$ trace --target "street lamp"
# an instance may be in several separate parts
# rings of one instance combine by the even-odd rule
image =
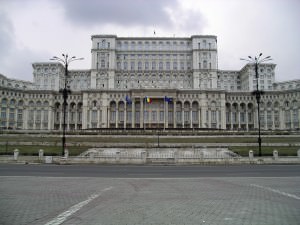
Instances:
[[[243,58],[239,59],[242,60],[247,61],[254,64],[255,68],[255,76],[257,81],[256,84],[256,90],[251,93],[254,95],[255,95],[257,104],[258,122],[258,137],[259,153],[259,157],[261,157],[262,156],[261,151],[261,140],[260,121],[260,105],[261,95],[265,93],[259,89],[258,82],[259,75],[258,72],[258,66],[260,63],[272,60],[271,57],[272,56],[262,57],[262,53],[260,53],[258,57],[256,55],[254,58],[250,56],[247,56],[249,57],[245,59]]]
[[[66,140],[65,136],[66,124],[66,109],[68,94],[72,93],[71,92],[69,88],[68,90],[67,84],[68,70],[68,65],[72,62],[78,60],[82,60],[85,58],[77,58],[74,56],[73,55],[70,59],[68,55],[69,54],[62,54],[62,58],[55,56],[49,60],[52,60],[60,62],[65,66],[65,73],[64,88],[60,90],[60,94],[61,92],[63,95],[63,127],[62,146],[62,156],[64,156],[65,150],[65,146]]]

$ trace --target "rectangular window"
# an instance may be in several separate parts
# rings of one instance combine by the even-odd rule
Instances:
[[[114,122],[112,123],[116,122],[116,112],[115,111],[111,111],[110,114],[110,122]]]
[[[34,117],[34,110],[30,110],[29,113],[29,120],[32,121],[33,121]],[[58,120],[59,120],[59,119],[58,118]]]
[[[184,121],[187,122],[190,120],[190,116],[188,115],[190,115],[189,111],[184,111]]]
[[[131,64],[131,70],[135,70],[135,62],[132,61]]]
[[[140,113],[138,110],[135,114],[135,123],[139,123],[140,121]]]
[[[177,123],[180,123],[182,121],[182,117],[181,114],[182,116],[181,111],[177,111],[176,113],[176,117]]]
[[[81,124],[82,120],[82,112],[78,112],[78,122],[80,122]]]
[[[226,112],[226,123],[230,123],[230,112]]]
[[[121,68],[121,62],[117,62],[117,69],[120,70]]]
[[[217,121],[216,116],[216,111],[211,111],[211,115],[212,119],[211,117],[211,122],[215,122],[214,123]]]
[[[173,70],[177,70],[177,62],[173,62]]]
[[[41,119],[41,110],[37,110],[36,117],[36,121],[40,121]]]
[[[144,111],[144,121],[147,122],[149,121],[149,112],[148,111]]]
[[[119,120],[120,122],[124,122],[124,111],[119,111]]]
[[[126,117],[127,123],[131,123],[132,117],[132,112],[130,111],[129,110],[126,114],[127,119]]]
[[[142,62],[138,62],[138,70],[141,71],[142,69]]]
[[[152,70],[156,70],[156,62],[154,61],[152,61]]]
[[[198,122],[198,111],[192,111],[192,118],[193,122]]]
[[[244,123],[245,121],[245,113],[244,112],[240,112],[240,119],[241,123]]]
[[[173,123],[173,113],[174,112],[170,111],[168,113],[168,121],[169,123]]]
[[[232,123],[236,123],[237,119],[237,113],[236,112],[232,112]]]
[[[92,112],[92,122],[96,122],[97,120],[97,112],[98,111],[94,110]]]
[[[250,111],[248,114],[248,122],[253,122],[252,113]]]
[[[163,62],[159,62],[159,70],[163,70]]]
[[[128,64],[129,63],[125,62],[123,64],[123,69],[126,70],[128,69]]]
[[[15,109],[11,108],[10,108],[9,112],[10,110],[9,117],[10,120],[14,120],[14,114],[15,116],[14,110]]]
[[[180,69],[183,70],[185,69],[184,64],[184,62],[182,60],[180,63]]]
[[[160,122],[163,122],[164,120],[164,111],[160,111]]]
[[[157,112],[156,111],[152,111],[152,122],[157,122]]]
[[[47,123],[48,119],[48,112],[49,111],[45,110],[43,112],[43,121],[46,121]]]
[[[149,62],[147,60],[145,63],[145,70],[149,70]]]
[[[18,114],[17,119],[18,121],[22,121],[23,117],[23,110],[22,109],[18,109]]]
[[[169,70],[170,70],[170,62],[166,62],[166,69]]]

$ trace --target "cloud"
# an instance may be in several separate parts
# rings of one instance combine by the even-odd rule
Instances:
[[[173,30],[182,35],[187,36],[187,33],[191,35],[200,34],[204,29],[204,28],[207,24],[207,22],[204,16],[200,12],[190,8],[185,8],[181,5],[179,4],[177,5],[173,5],[172,7],[168,7],[166,10],[168,14],[172,21],[173,26]]]
[[[7,15],[4,11],[0,11],[0,44],[1,48],[0,61],[1,62],[5,61],[5,57],[10,51],[13,44],[12,37],[13,39],[13,28],[12,24],[9,19]]]
[[[32,70],[31,63],[35,61],[39,61],[44,53],[45,52],[39,51],[35,51],[23,46],[19,46],[16,36],[14,26],[8,13],[11,5],[6,4],[7,8],[0,9],[0,45],[1,49],[0,54],[0,73],[10,78],[14,77],[18,79],[27,80],[32,80]],[[19,1],[17,1],[11,1],[15,3]],[[8,3],[6,2],[2,2],[3,4]]]
[[[142,25],[147,26],[151,26],[158,24],[165,27],[170,26],[172,22],[166,12],[165,8],[172,5],[177,2],[173,0],[124,0],[120,1],[114,0],[91,0],[87,1],[77,0],[67,0],[61,1],[59,0],[58,3],[62,5],[65,11],[66,16],[69,20],[72,23],[83,26],[97,26],[103,24],[114,24],[128,26],[137,26]]]

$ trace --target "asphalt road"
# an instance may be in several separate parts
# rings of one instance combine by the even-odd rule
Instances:
[[[216,225],[224,224],[233,225],[250,225],[254,224],[267,225],[299,225],[300,217],[300,165],[262,165],[194,166],[120,166],[112,165],[108,166],[98,165],[37,165],[0,164],[0,225],[7,225],[123,225],[189,225],[203,224]]]
[[[125,178],[123,177],[132,178],[152,178],[171,177],[175,178],[194,177],[289,177],[300,176],[300,165],[241,165],[197,166],[140,166],[118,165],[111,165],[107,166],[99,165],[50,165],[42,164],[32,165],[10,164],[0,164],[0,176],[37,176],[60,177],[102,177]]]

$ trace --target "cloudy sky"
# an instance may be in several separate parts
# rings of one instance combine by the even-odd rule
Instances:
[[[90,69],[90,55],[91,41],[90,36],[94,34],[115,34],[119,36],[147,36],[152,37],[155,29],[156,37],[165,36],[188,37],[195,34],[204,35],[208,34],[218,36],[219,69],[230,70],[240,70],[245,62],[238,60],[242,57],[257,55],[261,52],[266,56],[270,55],[274,59],[273,63],[277,64],[276,73],[276,80],[281,81],[295,79],[300,79],[300,24],[300,0],[0,0],[0,73],[10,78],[32,81],[32,70],[31,63],[36,62],[47,62],[52,56],[64,53],[86,58],[82,61],[77,61],[70,65],[70,69]]]

